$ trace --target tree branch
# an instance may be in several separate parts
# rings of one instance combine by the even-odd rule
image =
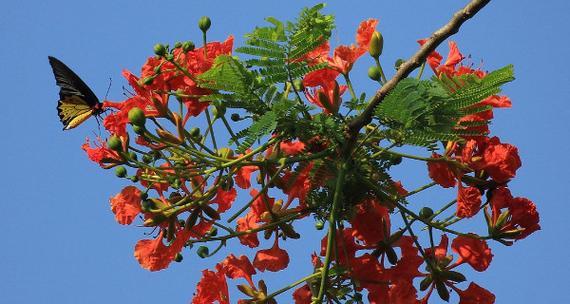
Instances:
[[[403,79],[407,77],[410,73],[421,65],[426,59],[429,54],[433,51],[444,41],[453,34],[457,33],[462,24],[471,18],[492,0],[473,0],[463,8],[455,13],[449,22],[433,33],[424,45],[411,57],[401,65],[395,75],[378,90],[364,111],[357,117],[348,124],[349,130],[350,142],[354,142],[360,129],[371,121],[374,110],[382,101],[391,90]]]

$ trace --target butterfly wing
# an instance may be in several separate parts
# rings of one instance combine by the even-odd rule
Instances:
[[[56,80],[56,84],[60,87],[59,97],[60,96],[57,108],[60,119],[64,126],[64,130],[68,130],[77,126],[93,115],[99,113],[100,103],[98,99],[91,89],[68,67],[59,60],[50,56],[48,58]]]

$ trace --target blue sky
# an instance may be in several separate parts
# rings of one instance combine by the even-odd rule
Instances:
[[[144,236],[145,229],[117,225],[109,209],[108,198],[121,190],[126,183],[88,161],[80,147],[86,137],[97,131],[95,122],[91,121],[72,131],[62,133],[56,110],[57,91],[46,57],[52,54],[70,65],[102,99],[112,77],[111,100],[121,100],[122,86],[127,84],[119,74],[125,68],[137,73],[157,42],[171,43],[187,40],[201,41],[196,22],[202,14],[212,17],[211,39],[222,40],[232,33],[240,46],[241,37],[268,16],[291,20],[303,6],[313,5],[316,1],[163,1],[22,1],[4,2],[0,16],[0,85],[3,89],[1,119],[3,123],[1,147],[4,162],[0,183],[3,211],[0,229],[4,241],[0,247],[0,303],[19,303],[187,303],[191,298],[200,270],[212,266],[217,259],[201,260],[192,253],[187,253],[184,263],[173,265],[167,270],[152,274],[140,268],[132,255],[135,242]],[[497,303],[570,303],[570,294],[564,288],[568,286],[570,238],[568,220],[570,191],[568,174],[570,170],[569,113],[570,77],[565,63],[570,50],[567,39],[570,35],[570,2],[559,0],[545,2],[522,0],[518,1],[494,1],[453,37],[464,54],[471,54],[475,64],[491,70],[511,63],[515,65],[516,81],[505,87],[505,92],[513,101],[513,109],[497,110],[491,131],[505,141],[518,146],[524,164],[511,184],[513,194],[530,198],[539,206],[542,230],[509,248],[493,243],[494,260],[486,272],[468,276],[497,294]],[[406,58],[417,49],[416,39],[425,37],[442,24],[466,1],[438,0],[412,0],[408,1],[331,1],[325,11],[337,16],[337,28],[333,34],[332,44],[353,43],[355,29],[361,20],[372,17],[380,19],[379,29],[385,37],[384,59],[388,67],[398,58]],[[304,248],[316,248],[317,240],[314,236],[287,246],[298,268],[291,269],[275,282],[290,282],[305,274],[309,260]],[[353,72],[357,90],[372,93],[375,89],[364,75],[370,61],[363,59]],[[411,163],[402,173],[403,180],[426,181],[425,167]],[[440,52],[448,53],[445,44]]]

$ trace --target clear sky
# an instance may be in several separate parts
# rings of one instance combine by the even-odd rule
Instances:
[[[36,1],[22,0],[3,2],[0,14],[0,85],[2,96],[0,154],[5,161],[0,179],[2,215],[0,222],[0,303],[182,303],[189,301],[202,269],[211,266],[225,255],[202,261],[192,253],[187,253],[184,261],[156,274],[140,268],[133,256],[134,243],[148,230],[117,225],[109,208],[108,199],[127,184],[89,161],[79,146],[98,129],[92,120],[72,131],[63,132],[56,113],[57,89],[47,59],[48,55],[56,56],[68,64],[103,98],[111,77],[113,84],[108,99],[119,100],[125,82],[119,74],[124,67],[137,74],[156,42],[172,43],[190,39],[199,42],[198,17],[208,14],[212,19],[211,39],[222,40],[232,33],[241,43],[241,37],[268,16],[291,20],[303,6],[313,5],[316,1],[151,1],[147,0],[127,1]],[[542,230],[509,248],[495,243],[491,246],[496,256],[487,272],[468,276],[497,294],[497,303],[569,303],[570,237],[568,220],[570,191],[568,174],[570,170],[569,109],[570,78],[566,61],[570,52],[570,2],[563,0],[540,1],[520,0],[516,1],[494,1],[453,37],[464,54],[471,54],[474,62],[489,70],[511,63],[515,65],[516,81],[506,86],[505,92],[513,101],[513,109],[496,111],[492,132],[518,148],[524,163],[510,187],[515,196],[530,197],[539,207]],[[355,29],[361,20],[372,17],[381,19],[378,28],[385,37],[384,60],[389,67],[397,58],[406,58],[417,49],[416,39],[425,37],[449,19],[453,12],[468,1],[442,0],[371,1],[330,1],[326,12],[336,15],[337,25],[332,43],[353,43]],[[287,271],[277,282],[289,282],[305,274],[309,261],[305,248],[317,248],[318,238],[305,237],[302,241],[284,246],[292,253],[294,265],[303,265]],[[366,59],[355,69],[357,89],[373,93],[374,87],[364,76],[370,62]],[[426,181],[425,166],[412,166],[413,170],[405,171],[404,180]],[[280,303],[291,303],[286,296]],[[255,251],[245,251],[252,258]],[[448,53],[445,44],[440,52]]]

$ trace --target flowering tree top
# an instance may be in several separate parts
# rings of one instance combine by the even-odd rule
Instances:
[[[153,230],[153,237],[137,242],[134,255],[142,267],[155,272],[183,260],[183,251],[195,250],[199,258],[213,257],[222,247],[240,245],[256,250],[253,258],[231,254],[220,261],[213,270],[204,270],[191,303],[236,303],[230,296],[227,279],[237,280],[242,303],[276,303],[278,296],[292,289],[294,303],[364,303],[415,303],[427,303],[434,293],[448,302],[454,294],[463,303],[494,303],[495,295],[471,281],[465,288],[464,266],[480,272],[488,269],[493,257],[488,241],[509,246],[541,228],[534,203],[525,198],[513,197],[508,186],[521,165],[517,148],[491,135],[489,125],[495,109],[511,107],[510,98],[499,94],[503,85],[515,79],[511,64],[490,72],[471,67],[453,41],[445,58],[434,49],[490,1],[473,0],[430,38],[419,40],[419,51],[407,61],[398,61],[392,74],[382,59],[384,39],[374,18],[360,22],[354,43],[331,48],[329,41],[335,18],[322,12],[324,4],[304,9],[293,23],[268,18],[268,26],[258,27],[246,36],[245,44],[234,49],[232,35],[221,42],[208,41],[209,17],[200,18],[199,27],[203,34],[201,48],[189,41],[169,45],[157,44],[138,76],[128,71],[122,72],[134,91],[125,101],[98,101],[78,76],[50,60],[60,88],[60,116],[66,129],[75,127],[88,118],[108,112],[102,121],[109,139],[97,138],[94,147],[89,140],[82,146],[89,158],[105,169],[115,168],[116,175],[133,182],[109,201],[118,224],[129,225],[136,221]],[[314,221],[316,230],[328,229],[321,242],[308,250],[314,269],[285,287],[275,287],[254,276],[267,271],[276,272],[286,269],[292,261],[283,245],[311,233],[296,228],[299,221]],[[390,170],[405,160],[425,162],[431,182],[415,190],[405,190],[406,181],[395,181]],[[372,64],[367,75],[380,88],[370,97],[355,90],[350,79],[353,65],[366,56]],[[414,200],[414,194],[438,187],[454,189],[456,199],[431,205]],[[476,231],[457,231],[452,224],[469,220],[484,228]],[[424,147],[427,156],[404,154],[406,146]],[[423,77],[426,66],[434,72],[432,78]],[[200,120],[207,122],[203,131],[196,126]]]

